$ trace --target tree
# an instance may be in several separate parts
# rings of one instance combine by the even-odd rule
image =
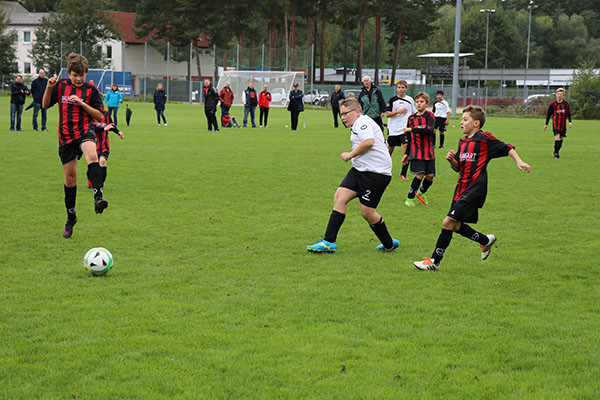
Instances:
[[[590,61],[585,61],[579,65],[579,71],[575,76],[572,87],[571,94],[572,106],[575,113],[585,119],[600,119],[600,74],[593,68],[597,65]]]
[[[116,37],[116,30],[113,21],[105,10],[110,3],[106,0],[61,0],[57,7],[56,11],[50,12],[49,16],[43,18],[40,25],[36,30],[36,39],[29,53],[38,69],[42,67],[52,73],[58,73],[62,64],[61,57],[65,58],[71,52],[81,52],[88,60],[91,68],[102,68],[106,66],[102,63],[101,49],[97,44]]]
[[[16,72],[15,64],[16,60],[15,48],[14,47],[15,40],[14,36],[11,32],[7,32],[8,22],[9,24],[8,18],[4,10],[0,9],[0,75],[9,75]]]

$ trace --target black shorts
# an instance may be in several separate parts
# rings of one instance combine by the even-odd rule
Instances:
[[[351,168],[339,186],[349,189],[356,192],[359,199],[360,203],[368,207],[375,208],[377,207],[386,188],[391,180],[391,176],[370,172],[361,172],[353,168]]]
[[[560,135],[561,138],[563,138],[567,136],[566,131],[565,129],[565,131],[561,131],[556,129],[553,129],[553,133],[556,137],[556,135]]]
[[[438,129],[442,132],[446,131],[446,121],[447,119],[443,117],[435,117],[435,125],[434,129]]]
[[[467,201],[463,196],[459,200],[455,201],[453,200],[451,205],[450,210],[446,216],[455,221],[469,223],[477,223],[478,219],[478,211],[479,207],[473,203]]]
[[[387,142],[390,147],[402,146],[403,144],[407,143],[406,138],[406,134],[402,134],[398,135],[391,135],[393,136],[388,135],[388,137]]]
[[[61,159],[63,166],[74,159],[79,160],[83,153],[81,149],[81,143],[88,141],[92,141],[96,144],[96,134],[92,131],[82,136],[82,137],[64,145],[59,145],[59,149],[58,152]]]
[[[410,160],[410,172],[414,174],[424,173],[426,175],[436,175],[435,164],[435,160]]]

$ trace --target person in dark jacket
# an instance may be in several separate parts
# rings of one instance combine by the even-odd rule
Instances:
[[[253,86],[253,82],[249,82],[248,86],[243,93],[242,97],[242,101],[244,104],[244,110],[243,127],[246,128],[247,124],[248,113],[250,113],[252,127],[256,129],[255,118],[255,110],[258,103],[258,96],[256,91]]]
[[[208,131],[212,132],[213,125],[215,132],[219,132],[219,129],[216,118],[216,113],[217,105],[219,101],[219,96],[217,91],[211,84],[210,80],[206,79],[205,78],[203,91],[204,95],[204,100],[205,114],[207,119],[208,125]]]
[[[231,83],[227,81],[225,85],[219,93],[220,106],[221,110],[221,119],[226,114],[228,114],[233,103],[234,97],[235,97],[233,92],[231,89]]]
[[[157,117],[157,121],[159,126],[161,125],[161,116],[165,127],[167,126],[167,122],[164,114],[165,106],[167,99],[167,95],[162,84],[163,83],[158,83],[155,93],[154,92],[153,100]]]
[[[338,128],[338,116],[339,114],[341,119],[339,104],[339,101],[345,99],[345,95],[344,94],[341,90],[340,85],[335,85],[335,90],[332,94],[330,98],[333,115],[334,121],[334,127]]]
[[[10,86],[11,94],[10,121],[10,131],[15,131],[15,119],[16,121],[16,130],[21,132],[21,117],[26,96],[30,94],[30,92],[26,85],[22,84],[22,79],[23,79],[21,75],[17,75],[14,83]]]
[[[31,94],[33,98],[33,105],[34,109],[32,119],[33,130],[38,132],[38,123],[37,118],[39,112],[41,108],[41,131],[47,131],[46,125],[47,121],[47,110],[42,108],[42,101],[43,97],[48,81],[45,77],[45,72],[42,68],[38,72],[38,78],[32,81],[31,88]]]
[[[292,91],[290,91],[289,98],[288,111],[290,111],[291,117],[291,130],[297,130],[298,121],[299,113],[304,111],[304,103],[303,98],[304,96],[302,90],[299,89],[298,83],[294,83],[294,87]]]
[[[386,110],[386,103],[380,90],[372,84],[371,78],[368,76],[363,76],[363,86],[359,95],[359,100],[364,114],[370,117],[379,125],[382,130],[384,130],[382,118]]]

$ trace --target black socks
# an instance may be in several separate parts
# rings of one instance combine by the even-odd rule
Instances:
[[[434,251],[431,258],[435,260],[435,264],[439,264],[443,258],[445,252],[451,241],[452,237],[452,230],[442,229],[437,241]]]
[[[369,225],[372,230],[381,242],[385,249],[392,249],[393,245],[393,240],[384,222],[382,216],[377,224]]]
[[[554,149],[554,153],[558,154],[559,153],[562,146],[563,141],[555,140]]]
[[[77,186],[71,187],[64,186],[65,200],[65,205],[67,212],[68,220],[73,221],[76,217],[76,207],[75,209],[77,190]]]
[[[328,242],[332,243],[336,242],[338,232],[341,227],[343,223],[345,218],[345,214],[339,212],[334,210],[332,210],[324,238]]]
[[[486,245],[490,242],[487,236],[481,233],[476,231],[465,223],[462,223],[460,229],[456,232],[461,235],[482,245]]]
[[[416,177],[414,177],[414,178],[409,189],[408,196],[409,199],[411,199],[415,197],[420,185],[422,181]]]
[[[444,133],[440,132],[440,147],[443,147],[444,145],[445,136]],[[435,147],[435,144],[434,145]]]
[[[402,176],[406,177],[407,176],[407,172],[408,170],[409,164],[407,164],[402,166],[401,175]]]
[[[95,162],[88,164],[87,176],[89,181],[91,181],[94,193],[94,198],[102,198],[102,190],[103,182],[101,168],[98,162]]]
[[[433,180],[431,180],[431,181],[426,178],[422,181],[423,183],[420,189],[421,193],[426,193],[427,191],[431,186],[433,182]]]

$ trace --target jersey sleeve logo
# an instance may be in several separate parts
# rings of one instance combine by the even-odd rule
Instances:
[[[363,130],[367,129],[367,125],[363,125],[359,128],[362,130]]]

